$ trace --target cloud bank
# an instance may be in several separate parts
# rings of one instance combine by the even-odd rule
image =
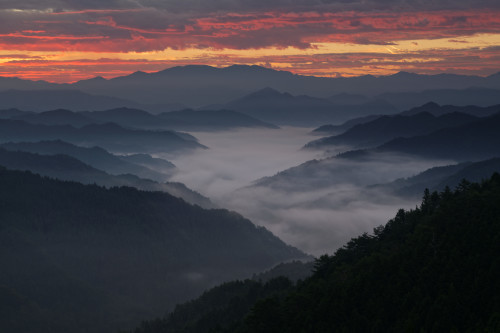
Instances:
[[[413,208],[419,200],[409,200],[395,197],[368,187],[374,184],[389,182],[397,178],[412,176],[433,166],[449,164],[449,161],[433,161],[390,155],[374,162],[357,162],[335,159],[328,159],[305,163],[311,159],[324,157],[314,152],[298,150],[310,140],[307,129],[286,128],[278,130],[241,130],[233,132],[196,133],[197,137],[211,149],[190,155],[178,157],[172,161],[178,166],[179,172],[173,179],[181,182],[209,197],[220,206],[234,210],[249,218],[255,223],[266,227],[286,242],[314,255],[331,253],[351,238],[365,232],[371,232],[374,227],[384,224],[393,217],[399,208]],[[264,176],[274,176],[260,181],[253,182]]]

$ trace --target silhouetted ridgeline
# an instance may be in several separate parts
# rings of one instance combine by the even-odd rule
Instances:
[[[18,93],[6,92],[0,100],[0,108],[28,106],[26,110],[33,110],[30,106],[37,107],[51,105],[50,109],[59,108],[67,108],[75,110],[100,110],[124,106],[153,111],[172,109],[172,104],[182,104],[192,107],[225,103],[267,86],[280,91],[285,91],[295,95],[332,96],[331,101],[348,105],[355,101],[364,99],[362,94],[383,99],[403,110],[430,101],[434,101],[443,104],[478,105],[490,105],[498,102],[498,90],[500,86],[500,75],[494,74],[487,77],[448,74],[424,75],[404,72],[378,77],[367,75],[352,77],[331,78],[295,75],[290,72],[275,70],[258,66],[235,65],[223,68],[217,68],[200,65],[179,66],[152,73],[138,72],[125,76],[108,79],[98,77],[69,84],[57,84],[40,81],[31,81],[14,78],[0,77],[0,89],[46,90],[37,95],[35,91],[23,96]],[[56,90],[65,90],[58,98]],[[482,87],[490,89],[479,88],[469,89],[471,87]],[[45,97],[52,93],[50,98]],[[76,89],[81,91],[70,91]]]
[[[0,119],[0,140],[5,142],[57,140],[62,140],[76,145],[93,146],[99,146],[109,151],[129,153],[143,152],[169,152],[198,149],[205,149],[206,147],[198,143],[194,137],[188,134],[165,130],[160,131],[137,130],[125,128],[113,123],[99,124],[91,124],[78,128],[68,125],[53,125],[33,124],[18,120],[4,119]]]
[[[257,227],[238,214],[224,210],[206,210],[162,192],[146,192],[127,187],[106,189],[99,186],[53,180],[29,173],[0,168],[0,296],[0,332],[110,332],[139,325],[139,319],[160,316],[176,304],[198,295],[204,290],[224,281],[249,276],[283,261],[306,257],[303,253],[285,244],[265,229]]]
[[[491,116],[486,117],[458,126],[442,128],[429,134],[409,137],[398,137],[372,149],[348,151],[337,156],[342,158],[359,159],[367,159],[376,158],[376,153],[394,153],[414,155],[426,158],[450,159],[461,162],[470,161],[477,161],[500,156],[500,112]]]
[[[9,169],[16,170],[28,171],[45,176],[62,180],[79,182],[85,184],[95,184],[107,187],[111,187],[128,186],[147,191],[162,191],[183,199],[189,203],[196,204],[204,208],[215,208],[214,204],[207,198],[196,192],[188,188],[183,184],[175,182],[156,182],[152,180],[141,178],[133,174],[112,175],[91,166],[71,156],[63,154],[49,155],[45,155],[23,151],[12,151],[3,149],[3,145],[0,145],[0,164]],[[26,144],[20,143],[19,145],[15,144],[6,144],[7,146],[21,148],[30,147],[31,144]],[[100,152],[100,148],[95,149],[91,148],[87,151],[92,154]],[[37,143],[32,144],[36,147]],[[104,158],[101,162],[105,162]]]
[[[316,260],[313,276],[294,285],[284,278],[273,279],[265,284],[249,281],[228,283],[213,289],[197,300],[177,307],[175,311],[164,318],[144,323],[134,333],[188,332],[500,332],[500,205],[500,175],[495,173],[491,179],[480,184],[464,181],[453,191],[448,188],[440,193],[425,191],[421,205],[410,211],[400,210],[386,225],[374,228],[374,235],[364,234],[350,241],[331,256],[325,255]],[[244,311],[249,303],[253,303],[250,310]]]
[[[331,145],[349,145],[357,147],[374,147],[396,138],[403,137],[410,137],[428,134],[444,128],[456,127],[479,120],[480,118],[467,114],[461,113],[452,113],[436,117],[426,112],[422,112],[417,114],[408,116],[397,115],[395,116],[382,116],[370,122],[358,124],[339,135],[324,138],[310,142],[304,147],[311,148],[321,148]]]

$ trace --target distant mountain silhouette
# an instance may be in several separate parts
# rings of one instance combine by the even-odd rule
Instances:
[[[446,74],[424,75],[402,72],[386,76],[376,77],[369,75],[345,78],[328,78],[296,75],[286,71],[279,71],[257,66],[235,65],[223,68],[216,68],[208,66],[189,65],[176,67],[153,73],[136,72],[130,75],[109,79],[97,78],[61,85],[8,78],[0,78],[0,90],[15,89],[31,90],[40,89],[77,89],[86,93],[110,96],[149,105],[174,104],[178,103],[192,107],[199,107],[212,104],[223,104],[267,86],[280,91],[286,91],[294,95],[309,95],[319,97],[327,97],[337,95],[337,99],[343,99],[342,104],[351,104],[353,94],[373,96],[389,92],[416,92],[443,88],[460,90],[472,87],[482,87],[490,89],[500,89],[500,75],[485,77]],[[416,106],[432,100],[445,104],[454,104],[447,101],[433,99],[420,100],[409,106],[405,98],[393,97],[403,103],[397,103],[401,110]],[[106,107],[111,108],[125,106],[153,111],[147,108],[123,104]],[[58,104],[48,109],[69,108]],[[498,104],[498,101],[488,104]]]
[[[112,332],[138,325],[143,318],[159,316],[179,302],[186,301],[212,286],[230,279],[240,279],[284,261],[306,257],[303,253],[287,245],[263,228],[259,228],[238,214],[224,210],[207,210],[189,204],[166,193],[141,191],[128,187],[106,189],[100,186],[58,181],[19,171],[12,171],[0,168],[0,200],[3,204],[0,214],[0,296],[0,308],[25,309],[29,312],[6,312],[14,316],[0,322],[0,330],[5,332],[6,325],[15,332]],[[40,320],[41,312],[45,320]],[[0,314],[4,318],[6,311]]]
[[[372,158],[373,154],[382,153],[400,153],[432,158],[451,159],[459,162],[472,161],[478,161],[500,156],[500,119],[500,113],[480,119],[457,127],[445,128],[426,135],[394,139],[373,149],[351,151],[340,154],[339,157],[355,159],[364,158]]]
[[[451,113],[460,113],[467,114],[478,117],[485,117],[500,112],[500,104],[485,107],[473,106],[474,105],[465,106],[445,105],[441,106],[438,104],[433,102],[429,102],[422,105],[397,114],[399,115],[406,116],[412,116],[423,112],[431,114],[437,117]],[[339,135],[355,126],[355,125],[367,123],[384,116],[385,115],[368,115],[370,116],[359,117],[351,119],[339,125],[334,125],[330,124],[321,126],[313,130],[311,134],[318,135]]]
[[[170,152],[194,149],[207,148],[197,142],[195,138],[185,133],[179,133],[172,131],[152,131],[127,129],[113,123],[99,124],[92,124],[77,128],[67,125],[54,125],[50,126],[46,125],[32,124],[23,121],[0,119],[0,141],[7,142],[55,140],[59,139],[73,144],[85,146],[99,146],[114,152],[130,153],[141,152]]]
[[[161,103],[165,101],[181,103],[194,107],[211,104],[223,103],[267,86],[277,90],[289,92],[294,95],[331,96],[336,93],[343,93],[373,95],[388,92],[419,91],[426,89],[438,89],[445,87],[452,89],[463,89],[471,87],[484,87],[500,89],[500,79],[493,75],[487,78],[472,76],[444,74],[436,75],[421,75],[403,72],[378,78],[370,75],[350,78],[330,78],[295,75],[285,71],[279,71],[257,66],[235,65],[223,68],[216,68],[208,66],[189,65],[170,68],[156,73],[135,73],[130,75],[109,80],[100,80],[97,84],[88,81],[78,82],[72,85],[87,92],[100,93],[112,96],[133,99],[143,103]]]
[[[471,105],[464,106],[448,105],[440,105],[434,102],[430,102],[421,106],[413,108],[409,110],[400,113],[400,115],[410,116],[422,112],[427,112],[435,116],[441,116],[446,114],[459,112],[460,113],[469,114],[478,117],[484,117],[493,115],[500,112],[500,104],[497,104],[483,107],[479,106]]]
[[[120,159],[152,169],[161,172],[165,172],[170,169],[175,168],[174,164],[164,159],[153,157],[148,154],[138,153],[140,154],[120,155]]]
[[[356,125],[370,122],[384,115],[370,115],[368,116],[359,117],[346,121],[339,125],[334,125],[330,124],[321,126],[313,130],[311,134],[319,135],[323,135],[327,134],[336,135],[340,134],[348,130]]]
[[[207,110],[197,111],[190,109],[185,109],[187,110],[166,112],[159,114],[159,117],[167,123],[169,128],[180,130],[216,130],[246,127],[279,128],[275,125],[264,122],[258,119],[242,113],[230,110]]]
[[[122,107],[123,108],[118,108],[100,111],[86,112],[82,112],[82,114],[98,123],[109,123],[107,122],[115,123],[121,126],[135,128],[163,128],[168,125],[156,116],[148,112],[138,109]]]
[[[15,108],[11,108],[11,109],[0,110],[0,119],[8,119],[19,116],[26,115],[34,113],[34,112],[23,111]]]
[[[396,180],[391,183],[373,186],[372,188],[388,190],[397,195],[402,196],[408,196],[416,198],[421,196],[421,188],[427,188],[432,191],[444,191],[446,186],[452,189],[456,188],[464,179],[473,182],[480,182],[489,178],[489,176],[495,172],[500,172],[500,158],[493,158],[487,160],[476,162],[466,162],[453,165],[434,167],[412,177]]]
[[[76,127],[81,127],[91,124],[99,124],[114,123],[127,128],[148,129],[165,129],[186,130],[190,131],[195,130],[207,130],[212,131],[243,127],[254,127],[277,128],[277,126],[269,123],[266,123],[248,115],[234,111],[228,110],[205,110],[201,112],[190,109],[186,109],[179,111],[163,112],[159,114],[153,114],[143,110],[124,107],[100,111],[82,111],[78,112],[62,109],[41,112],[41,113],[22,111],[15,109],[0,110],[0,119],[7,119],[20,120],[35,124],[56,125],[70,125]]]
[[[148,179],[141,178],[132,174],[128,174],[112,175],[83,162],[71,156],[62,154],[47,155],[23,151],[12,151],[0,146],[0,165],[16,170],[28,170],[41,175],[63,180],[76,181],[85,184],[96,184],[107,187],[122,186],[127,186],[134,187],[141,190],[154,191],[162,191],[183,199],[187,202],[199,205],[206,208],[215,208],[209,199],[194,191],[188,188],[183,184],[175,182],[158,182]]]
[[[476,121],[480,118],[467,114],[455,112],[436,117],[429,113],[425,112],[421,112],[416,114],[408,116],[399,115],[391,116],[383,116],[379,117],[374,120],[356,125],[345,132],[339,135],[324,138],[313,141],[307,144],[305,148],[320,148],[332,145],[348,145],[356,147],[374,147],[393,139],[400,137],[409,137],[426,134],[430,133],[443,128],[458,126]]]
[[[0,144],[0,146],[11,151],[22,151],[46,155],[51,155],[62,154],[71,156],[83,162],[96,168],[107,172],[114,175],[117,175],[130,173],[143,178],[147,178],[158,181],[164,181],[168,179],[168,171],[174,167],[174,165],[165,161],[169,168],[164,168],[162,173],[153,170],[149,168],[146,162],[147,155],[152,163],[155,159],[150,156],[146,154],[140,161],[144,163],[138,163],[132,162],[133,157],[123,157],[111,154],[102,148],[96,146],[92,147],[81,147],[59,140],[51,141],[10,143]]]
[[[58,109],[56,110],[46,111],[39,113],[26,112],[20,115],[8,117],[11,119],[24,121],[35,124],[56,125],[71,125],[76,127],[80,127],[94,123],[93,120],[80,113],[76,113],[68,110],[62,109]]]
[[[185,105],[167,102],[160,104],[138,103],[127,98],[127,96],[117,97],[103,96],[102,92],[96,91],[95,94],[84,92],[77,90],[71,86],[66,85],[56,86],[49,90],[14,90],[10,86],[7,91],[0,91],[0,109],[16,108],[22,110],[39,112],[57,109],[67,109],[75,111],[99,111],[123,107],[135,108],[148,110],[157,113],[185,108]]]
[[[398,111],[390,105],[382,101],[371,101],[367,103],[351,104],[344,105],[336,104],[327,99],[317,98],[304,95],[294,96],[288,93],[282,93],[276,90],[269,88],[265,88],[228,103],[223,107],[245,113],[260,119],[281,125],[311,126],[327,122],[339,122],[359,116],[376,113],[392,113]]]
[[[327,99],[331,101],[331,102],[335,104],[346,105],[354,104],[354,105],[367,103],[371,101],[372,100],[368,97],[360,94],[346,93],[342,93],[331,96]]]
[[[478,88],[458,89],[437,89],[431,90],[425,86],[426,90],[415,92],[390,92],[378,95],[377,97],[386,101],[401,110],[406,110],[428,102],[434,102],[441,105],[450,105],[465,106],[474,105],[484,107],[497,104],[500,104],[500,86],[495,85],[495,89]],[[443,85],[443,87],[449,87],[451,86]]]

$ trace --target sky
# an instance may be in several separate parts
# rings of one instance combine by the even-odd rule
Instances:
[[[72,82],[97,76],[108,78],[129,74],[138,71],[152,72],[179,65],[200,64],[223,67],[235,64],[254,64],[304,75],[329,76],[388,75],[402,70],[423,74],[446,73],[469,74],[485,76],[499,72],[500,56],[500,1],[494,0],[214,0],[1,0],[0,5],[0,76],[59,82]]]

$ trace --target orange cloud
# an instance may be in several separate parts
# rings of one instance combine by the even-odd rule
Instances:
[[[4,23],[0,28],[0,75],[68,82],[100,75],[106,77],[124,75],[137,70],[156,71],[170,66],[190,64],[208,64],[218,66],[237,64],[263,64],[301,74],[325,76],[337,75],[386,74],[401,70],[431,73],[442,71],[485,75],[497,71],[500,58],[500,39],[482,41],[481,33],[500,36],[500,9],[448,10],[400,12],[378,11],[292,11],[279,10],[205,13],[186,14],[151,8],[111,9],[52,10],[0,12],[0,20]],[[89,54],[103,54],[90,60]]]
[[[287,70],[298,74],[320,76],[352,76],[369,74],[376,75],[387,75],[401,70],[414,72],[431,74],[450,71],[463,74],[487,75],[497,72],[500,61],[500,47],[491,47],[486,49],[471,48],[456,50],[448,50],[416,51],[409,53],[347,53],[307,55],[277,55],[257,56],[250,54],[246,56],[236,56],[229,54],[223,55],[201,55],[196,57],[166,60],[104,58],[94,59],[52,60],[44,60],[19,57],[15,60],[4,62],[0,68],[0,76],[19,77],[30,79],[38,79],[42,78],[54,82],[72,82],[93,77],[97,75],[109,78],[128,74],[138,70],[149,72],[162,70],[168,67],[193,64],[210,64],[221,67],[237,64],[254,64],[270,66],[275,69],[282,70]]]

